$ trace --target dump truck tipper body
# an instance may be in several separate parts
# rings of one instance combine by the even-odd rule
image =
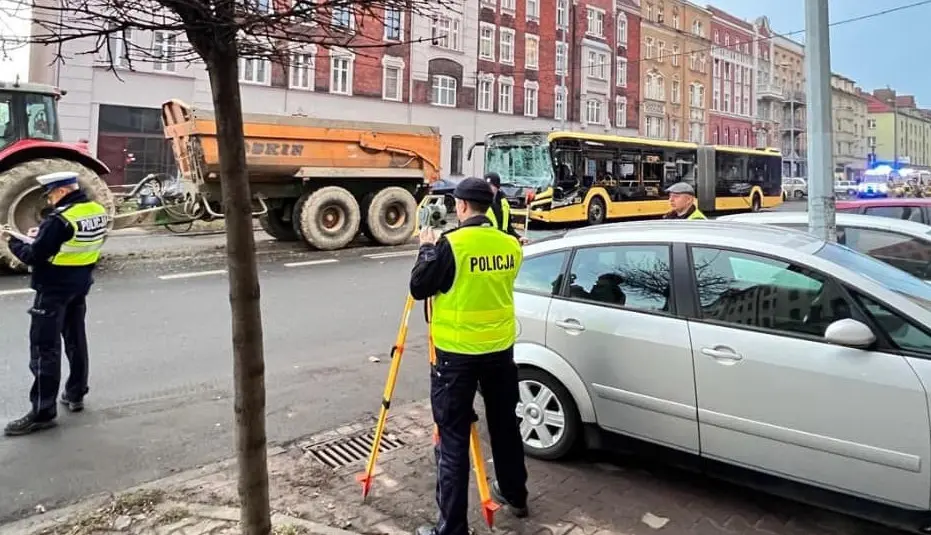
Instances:
[[[361,232],[379,244],[396,245],[409,241],[416,223],[417,203],[439,177],[440,137],[438,129],[432,127],[318,119],[305,117],[245,114],[243,126],[246,144],[247,174],[262,226],[272,236],[282,241],[303,240],[315,248],[330,250],[345,247]],[[211,112],[197,111],[176,99],[162,104],[162,116],[166,138],[170,139],[182,179],[191,189],[191,196],[201,198],[207,217],[222,214],[218,144],[215,119]]]

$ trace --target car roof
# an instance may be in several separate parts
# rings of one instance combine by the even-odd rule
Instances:
[[[912,221],[886,217],[860,214],[842,213],[835,213],[835,223],[851,226],[896,231],[915,236],[921,236],[927,239],[931,239],[931,226]],[[747,213],[724,216],[717,220],[722,221],[742,221],[763,224],[775,224],[808,223],[808,212],[759,212],[757,213]]]
[[[754,225],[749,228],[745,222],[713,220],[647,220],[615,223],[572,229],[551,237],[533,241],[524,247],[526,256],[569,247],[580,247],[610,243],[640,243],[649,242],[658,243],[685,242],[693,244],[726,247],[748,250],[759,250],[763,248],[774,252],[778,250],[791,257],[791,250],[804,254],[813,254],[823,247],[824,241],[808,233],[767,225]]]
[[[855,200],[837,201],[835,205],[839,208],[851,208],[861,206],[931,206],[931,198],[886,198],[882,199],[869,199]]]

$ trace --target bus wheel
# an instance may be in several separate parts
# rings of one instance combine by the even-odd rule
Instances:
[[[606,209],[604,201],[601,197],[597,196],[592,198],[589,204],[587,214],[588,225],[596,225],[601,224],[605,221],[606,215]]]
[[[762,206],[761,199],[759,195],[754,195],[752,199],[752,203],[751,208],[752,212],[758,212],[761,210]]]

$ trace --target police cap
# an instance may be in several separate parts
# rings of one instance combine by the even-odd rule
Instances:
[[[57,188],[79,183],[78,182],[78,173],[69,171],[62,171],[41,175],[36,178],[36,180],[47,192]]]
[[[488,184],[484,180],[474,177],[470,177],[459,182],[454,191],[453,196],[457,199],[479,203],[479,204],[490,205],[494,199],[494,195]]]
[[[686,194],[690,195],[695,196],[695,191],[692,185],[685,182],[679,182],[666,189],[666,192],[672,194]]]
[[[501,183],[501,179],[499,174],[495,172],[490,172],[485,175],[485,181],[489,184],[495,187],[500,187]]]

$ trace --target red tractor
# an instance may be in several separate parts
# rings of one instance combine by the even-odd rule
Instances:
[[[0,225],[9,225],[23,233],[38,225],[48,205],[35,179],[40,174],[70,170],[78,173],[80,185],[89,196],[104,205],[113,216],[115,207],[114,198],[101,176],[109,173],[107,166],[88,152],[86,144],[66,143],[62,141],[56,102],[66,93],[51,86],[5,82],[0,82]],[[23,272],[26,268],[12,256],[5,241],[0,241],[0,266]]]

